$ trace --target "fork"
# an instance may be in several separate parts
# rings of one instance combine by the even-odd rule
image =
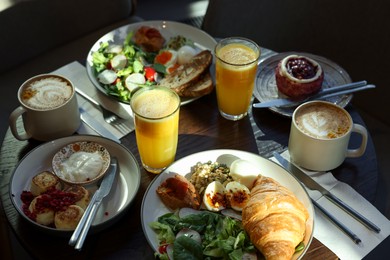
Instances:
[[[93,99],[84,92],[81,90],[77,88],[75,88],[77,93],[92,103],[96,106],[102,111],[103,117],[106,122],[110,124],[115,124],[118,120],[123,119],[114,113],[108,110],[101,105],[95,100]]]

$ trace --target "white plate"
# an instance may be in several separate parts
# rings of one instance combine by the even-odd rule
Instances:
[[[131,152],[123,146],[111,140],[102,137],[85,135],[77,135],[59,139],[45,143],[37,147],[24,156],[17,166],[11,178],[10,189],[11,200],[13,204],[22,217],[35,226],[42,230],[53,234],[64,235],[69,235],[73,231],[65,231],[41,225],[30,219],[23,213],[22,206],[22,202],[20,198],[22,191],[29,191],[32,178],[38,173],[45,170],[51,170],[51,164],[54,154],[61,148],[70,143],[81,141],[92,141],[98,143],[107,148],[110,154],[118,159],[119,165],[119,173],[114,181],[112,189],[109,195],[103,199],[102,203],[91,226],[91,231],[94,232],[101,230],[112,224],[122,216],[131,204],[139,189],[141,177],[140,168],[135,158]],[[88,189],[94,190],[96,187],[88,187]]]
[[[149,223],[157,220],[158,217],[171,211],[164,205],[156,193],[157,187],[166,179],[177,173],[184,176],[190,173],[190,168],[198,162],[205,163],[209,161],[226,163],[226,160],[221,161],[221,157],[226,158],[233,156],[250,161],[260,169],[263,175],[273,178],[293,192],[297,197],[305,206],[309,213],[309,218],[306,224],[306,234],[304,239],[305,249],[298,254],[294,255],[294,259],[300,259],[309,247],[312,240],[314,227],[314,210],[310,199],[306,191],[298,181],[283,168],[274,162],[249,152],[234,150],[222,149],[220,150],[212,150],[196,153],[183,158],[175,162],[153,180],[145,193],[141,207],[141,220],[144,233],[151,247],[156,251],[158,250],[158,240],[155,231],[149,227]]]
[[[167,40],[175,36],[180,35],[192,40],[200,49],[208,49],[213,52],[214,48],[217,43],[214,38],[205,32],[189,25],[181,23],[169,21],[146,21],[144,22],[134,23],[123,26],[108,33],[99,39],[92,47],[88,54],[86,67],[87,69],[87,73],[94,86],[100,91],[106,95],[115,99],[115,97],[108,95],[102,85],[97,81],[92,64],[92,52],[97,51],[99,48],[101,42],[110,42],[118,44],[123,44],[124,39],[125,39],[130,31],[135,31],[142,26],[147,26],[155,28],[159,30],[163,37]],[[189,103],[197,99],[198,98],[182,98],[182,105]]]
[[[275,70],[280,60],[289,55],[295,54],[309,57],[318,62],[324,71],[324,79],[322,87],[324,89],[346,84],[351,82],[351,78],[345,70],[337,64],[332,61],[320,56],[307,53],[293,52],[283,52],[260,61],[254,91],[254,96],[261,102],[286,97],[278,91],[275,78]],[[352,100],[352,94],[348,94],[346,95],[337,96],[326,99],[328,101],[338,105],[344,107]],[[284,116],[291,117],[295,108],[296,107],[271,107],[269,109]]]

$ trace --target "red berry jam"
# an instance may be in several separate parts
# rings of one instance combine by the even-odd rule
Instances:
[[[309,79],[313,78],[316,74],[318,69],[319,68],[310,62],[310,61],[303,57],[299,57],[301,58],[292,58],[287,61],[286,66],[287,72],[294,77],[298,79]]]

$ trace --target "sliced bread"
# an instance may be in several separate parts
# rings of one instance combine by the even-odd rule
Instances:
[[[195,82],[190,86],[184,89],[179,95],[183,97],[198,97],[206,95],[210,93],[211,93],[214,88],[213,82],[211,77],[210,72],[207,71],[199,80]]]
[[[168,75],[163,79],[159,83],[159,85],[167,87],[172,89],[178,93],[182,93],[184,89],[189,87],[199,80],[202,75],[203,75],[205,71],[208,71],[210,66],[212,62],[212,53],[208,50],[204,50],[199,53],[192,58],[189,62],[179,67],[172,73]]]

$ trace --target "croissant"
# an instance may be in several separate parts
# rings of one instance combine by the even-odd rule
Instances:
[[[266,259],[291,259],[295,251],[295,247],[303,240],[305,233],[306,221],[309,216],[308,212],[304,206],[295,196],[291,191],[284,187],[276,181],[274,179],[259,175],[255,181],[254,185],[251,191],[251,196],[248,202],[242,212],[242,222],[245,230],[248,234],[252,242],[256,247],[263,254]]]

